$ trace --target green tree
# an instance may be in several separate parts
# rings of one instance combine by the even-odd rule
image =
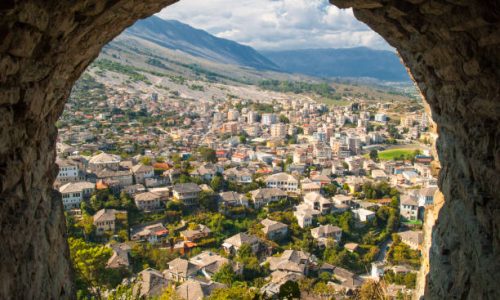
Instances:
[[[297,282],[289,280],[282,285],[280,286],[279,291],[278,297],[281,299],[285,299],[289,300],[296,299],[300,299],[301,294],[300,290],[299,285]]]
[[[152,162],[151,157],[145,156],[143,156],[140,160],[141,164],[148,166],[152,165]]]
[[[70,250],[70,256],[73,267],[76,273],[76,284],[78,288],[83,290],[87,293],[99,299],[101,298],[101,290],[107,286],[109,286],[110,276],[109,269],[106,269],[106,264],[112,253],[111,249],[107,247],[91,243],[87,243],[81,239],[68,238],[68,242]]]
[[[212,277],[213,280],[220,283],[226,284],[231,287],[232,283],[236,281],[237,277],[232,267],[229,263],[227,263],[221,266],[221,267]]]
[[[370,151],[369,156],[373,161],[377,162],[379,159],[378,155],[378,151],[375,149],[374,149]]]
[[[213,177],[210,184],[211,188],[216,192],[218,192],[222,189],[224,184],[224,180],[222,176],[218,175],[217,175]]]
[[[216,195],[212,192],[201,191],[198,197],[199,198],[199,202],[201,207],[208,211],[216,212],[218,209],[218,203]]]
[[[216,151],[213,149],[205,147],[201,147],[199,150],[199,152],[201,156],[202,159],[207,162],[211,162],[213,163],[217,162]]]

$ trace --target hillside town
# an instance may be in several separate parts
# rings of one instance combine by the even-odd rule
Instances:
[[[58,125],[57,161],[59,172],[54,186],[60,192],[66,215],[71,257],[76,269],[80,297],[95,296],[118,299],[128,292],[141,298],[184,299],[266,299],[349,299],[378,288],[390,299],[409,299],[415,287],[423,240],[422,227],[426,207],[433,204],[437,182],[430,164],[433,159],[428,147],[435,137],[428,131],[428,117],[422,109],[410,109],[403,104],[349,97],[345,98],[345,105],[331,106],[317,102],[305,95],[284,96],[273,100],[243,99],[229,95],[226,99],[190,100],[172,92],[136,94],[123,90],[104,90],[88,78],[87,91],[93,102],[78,102],[78,91],[74,92]]]

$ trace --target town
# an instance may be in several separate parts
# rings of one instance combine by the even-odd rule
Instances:
[[[247,99],[231,94],[222,99],[188,99],[167,88],[145,93],[106,88],[85,74],[74,91],[58,124],[57,163],[60,169],[54,186],[61,194],[66,216],[71,257],[77,277],[78,296],[117,299],[133,294],[139,298],[192,299],[348,299],[379,290],[389,299],[409,299],[415,287],[423,240],[422,227],[426,207],[433,204],[437,185],[430,147],[435,137],[429,130],[429,117],[422,109],[399,103],[365,99],[362,95],[343,97],[342,105],[327,105],[301,93],[283,93],[270,98]],[[192,84],[189,89],[200,92],[205,87]]]

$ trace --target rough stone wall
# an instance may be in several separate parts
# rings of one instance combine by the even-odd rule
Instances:
[[[437,148],[441,167],[439,185],[445,199],[433,230],[425,297],[429,299],[500,299],[500,290],[496,287],[500,270],[500,125],[500,5],[499,1],[453,0],[388,0],[384,1],[364,0],[330,0],[333,4],[343,7],[353,7],[355,16],[378,32],[393,46],[397,48],[429,104],[439,133]]]
[[[101,47],[137,19],[149,16],[175,1],[171,0],[143,0],[111,1],[93,0],[73,1],[1,0],[0,6],[0,299],[62,299],[75,297],[72,282],[72,273],[68,262],[69,254],[65,239],[65,227],[63,211],[59,193],[52,190],[52,184],[57,174],[55,159],[56,122],[62,111],[72,85],[86,67],[98,54]]]
[[[430,299],[500,299],[499,291],[493,284],[500,268],[499,258],[500,234],[499,194],[495,189],[500,187],[499,78],[500,56],[499,3],[492,0],[330,0],[338,7],[354,7],[355,16],[378,32],[397,48],[431,107],[439,131],[438,152],[442,167],[439,183],[446,200],[434,229],[430,254],[430,270],[427,280],[426,297]],[[145,17],[176,1],[174,0],[78,0],[72,1],[2,0],[0,4],[0,276],[0,299],[57,299],[74,297],[64,233],[65,228],[60,197],[50,188],[57,172],[54,161],[56,130],[54,125],[62,111],[71,86],[85,68],[98,54],[101,47],[136,19]]]

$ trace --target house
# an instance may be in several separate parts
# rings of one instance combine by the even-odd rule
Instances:
[[[306,194],[312,192],[317,192],[319,193],[321,189],[321,184],[319,183],[310,181],[310,179],[306,179],[308,180],[302,180],[301,183],[301,190],[303,194]]]
[[[247,183],[251,183],[252,181],[253,172],[246,168],[240,167],[233,167],[235,168],[230,168],[224,171],[223,170],[223,175],[226,180],[235,182],[240,184]]]
[[[297,192],[298,190],[298,180],[293,176],[289,174],[285,173],[281,172],[283,173],[279,173],[268,176],[265,180],[265,183],[268,188],[278,188],[286,192]]]
[[[438,188],[436,187],[430,187],[421,189],[417,192],[417,196],[418,204],[421,207],[432,205],[434,202],[434,195],[436,192]]]
[[[333,275],[338,282],[339,283],[329,282],[328,284],[334,287],[335,290],[339,292],[344,293],[351,296],[353,292],[360,288],[364,281],[364,280],[355,274],[351,272],[346,269],[336,266],[333,271]]]
[[[109,185],[114,186],[120,189],[120,188],[134,184],[133,183],[133,177],[128,170],[116,170],[105,168],[104,169],[100,169],[95,173],[98,180],[100,180]]]
[[[180,232],[180,236],[186,241],[195,241],[205,237],[208,237],[211,232],[211,230],[206,226],[202,224],[198,224],[196,229],[188,229]]]
[[[168,235],[168,230],[164,227],[162,223],[156,223],[149,225],[140,225],[135,227],[131,229],[131,233],[130,235],[132,241],[146,241],[153,245]]]
[[[222,246],[227,253],[235,253],[240,249],[242,245],[247,244],[251,247],[253,253],[256,254],[259,250],[260,244],[260,240],[256,237],[252,235],[245,233],[239,233],[229,238],[224,240],[224,242]]]
[[[338,194],[333,197],[333,202],[337,205],[345,205],[349,206],[349,207],[353,205],[353,197],[351,196],[339,194]]]
[[[74,182],[79,180],[79,168],[77,163],[69,159],[57,159],[56,162],[59,168],[59,171],[57,176],[56,181],[62,184],[69,182]]]
[[[187,300],[201,300],[205,299],[210,296],[213,291],[217,289],[222,289],[226,287],[226,285],[220,283],[214,282],[204,282],[194,279],[190,279],[185,282],[177,287],[176,290],[177,295],[182,299]]]
[[[184,282],[190,278],[194,278],[200,269],[200,267],[183,258],[176,258],[168,263],[168,268],[163,271],[163,275],[168,279],[177,282]]]
[[[307,204],[303,203],[296,206],[295,207],[294,216],[296,217],[298,224],[301,228],[304,228],[312,225],[313,219],[315,217],[319,215],[320,213],[319,211],[312,208]]]
[[[276,299],[278,296],[280,291],[280,287],[288,281],[292,281],[296,282],[304,278],[304,275],[300,273],[277,270],[270,274],[269,282],[263,286],[260,290],[261,294],[267,298],[264,299]]]
[[[133,288],[133,294],[137,295],[141,298],[159,297],[162,294],[164,289],[168,287],[168,281],[160,271],[150,268],[148,268],[138,273],[136,283]]]
[[[422,231],[405,231],[403,232],[399,232],[398,235],[401,239],[401,242],[405,243],[407,245],[412,249],[415,250],[419,250],[423,241],[423,235]]]
[[[161,197],[159,194],[151,192],[142,192],[144,193],[139,193],[134,196],[134,201],[138,209],[145,211],[153,211],[161,208],[162,206],[162,202]]]
[[[336,226],[335,226],[329,224],[325,225],[321,225],[315,228],[311,229],[311,233],[312,237],[316,239],[319,245],[324,246],[328,245],[328,240],[331,239],[338,243],[340,242],[342,235],[342,229]]]
[[[135,184],[131,185],[123,187],[123,189],[121,190],[130,195],[133,195],[137,193],[143,192],[147,191],[146,190],[144,186],[145,185],[139,184]]]
[[[379,181],[386,181],[388,180],[388,176],[387,175],[383,170],[376,169],[371,171],[371,176],[374,180]]]
[[[375,212],[363,208],[359,208],[359,209],[352,210],[352,212],[357,220],[361,222],[366,222],[371,220],[375,218],[376,215]]]
[[[95,172],[99,170],[107,169],[112,170],[119,170],[121,158],[117,155],[109,154],[108,154],[104,152],[98,154],[91,157],[88,163],[89,169]]]
[[[125,216],[124,219],[126,219],[127,211],[121,211],[113,209],[100,209],[93,217],[93,223],[96,228],[96,235],[100,235],[107,231],[115,232],[116,218],[117,214],[121,214]]]
[[[193,183],[185,183],[181,184],[175,184],[172,190],[173,192],[173,196],[175,200],[183,202],[186,205],[193,205],[197,203],[198,197],[198,196],[201,191],[200,187],[197,184]]]
[[[112,256],[108,259],[106,266],[106,268],[114,269],[118,269],[123,268],[128,269],[131,267],[130,254],[131,248],[128,244],[124,243],[121,243],[117,244],[110,245],[111,249],[112,247],[113,252]]]
[[[154,177],[154,168],[151,166],[149,166],[141,164],[137,164],[130,169],[130,171],[133,175],[136,183],[145,184],[145,179]]]
[[[193,177],[199,178],[206,181],[210,181],[215,175],[220,174],[224,171],[222,167],[218,165],[210,163],[205,163],[200,166],[194,170],[190,172],[190,176]]]
[[[355,243],[346,243],[345,245],[344,243],[344,248],[350,252],[353,253],[351,252],[356,252],[358,250],[359,246],[359,244]]]
[[[271,240],[278,240],[284,238],[288,233],[288,226],[285,224],[266,218],[259,223],[264,226],[262,229],[263,233]]]
[[[311,175],[310,178],[312,181],[312,182],[320,184],[322,186],[326,185],[331,184],[332,181],[331,178],[326,175],[320,174],[316,174],[318,175]]]
[[[246,196],[233,191],[229,191],[227,192],[223,192],[219,193],[219,202],[222,206],[227,207],[241,206],[248,207],[248,200]]]
[[[293,250],[286,250],[279,256],[274,256],[268,257],[265,261],[265,263],[269,263],[269,267],[271,271],[277,271],[292,272],[307,275],[311,266],[313,265],[314,261],[313,257],[308,253],[303,251]]]
[[[210,251],[204,251],[197,255],[192,257],[189,261],[193,264],[197,266],[202,274],[209,280],[210,280],[212,276],[220,270],[223,265],[230,263],[229,259],[225,258],[220,255]]]
[[[417,200],[412,197],[413,196],[406,195],[402,195],[400,199],[400,212],[401,216],[408,220],[417,220],[418,218],[418,212],[419,208]]]
[[[286,199],[287,195],[284,191],[278,188],[259,188],[261,189],[254,190],[250,192],[252,200],[253,200],[255,208],[258,208],[268,204],[269,203],[278,201],[284,199]]]
[[[59,190],[62,196],[62,200],[63,204],[65,210],[68,210],[80,207],[80,204],[83,199],[88,199],[92,193],[95,189],[95,184],[88,182],[69,182],[60,187]]]
[[[318,211],[323,214],[329,213],[333,205],[332,201],[323,197],[320,193],[316,192],[309,192],[311,193],[307,193],[304,197],[304,203],[306,204],[313,209]]]

